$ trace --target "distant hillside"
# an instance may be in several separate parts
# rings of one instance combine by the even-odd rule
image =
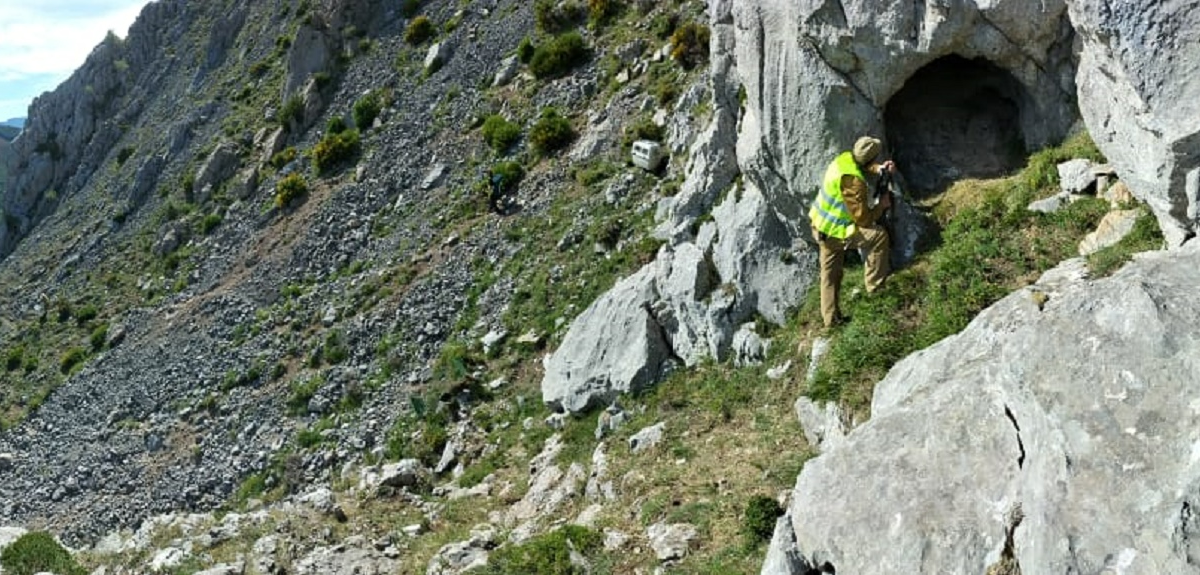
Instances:
[[[22,128],[5,124],[0,126],[0,140],[7,142],[12,141],[21,131]]]
[[[11,118],[1,123],[0,122],[0,126],[9,126],[20,129],[23,128],[26,120],[26,118]]]

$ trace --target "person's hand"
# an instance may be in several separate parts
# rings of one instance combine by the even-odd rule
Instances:
[[[892,160],[888,160],[883,162],[880,166],[880,171],[881,173],[885,172],[894,173],[896,168],[895,169],[895,164]]]

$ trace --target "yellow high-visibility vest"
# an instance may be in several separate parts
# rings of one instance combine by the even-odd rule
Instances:
[[[812,204],[809,214],[813,228],[827,236],[843,240],[854,234],[856,227],[852,216],[844,200],[841,182],[843,176],[850,175],[865,181],[862,171],[854,161],[851,152],[847,151],[837,156],[827,169],[824,178],[823,185]]]

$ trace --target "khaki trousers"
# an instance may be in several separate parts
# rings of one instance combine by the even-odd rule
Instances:
[[[864,274],[865,286],[868,293],[872,293],[881,287],[890,271],[889,240],[887,232],[877,225],[869,228],[857,228],[855,233],[844,240],[823,236],[813,229],[813,234],[819,245],[821,312],[824,324],[827,328],[841,321],[839,302],[843,272],[845,250],[850,249],[861,249],[867,252]]]

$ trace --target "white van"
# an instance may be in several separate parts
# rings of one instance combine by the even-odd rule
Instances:
[[[651,171],[657,170],[665,156],[662,144],[649,140],[637,140],[632,145],[631,155],[634,165],[646,170]]]

